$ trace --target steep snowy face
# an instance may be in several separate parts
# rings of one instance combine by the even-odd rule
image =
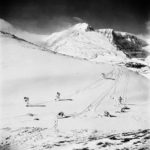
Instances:
[[[43,45],[53,51],[76,57],[79,57],[89,59],[95,61],[99,61],[103,59],[105,59],[105,61],[109,60],[113,58],[118,61],[123,61],[129,58],[140,58],[144,59],[148,56],[148,52],[143,49],[143,47],[147,45],[146,42],[140,39],[136,36],[132,34],[129,33],[116,31],[112,29],[100,29],[96,30],[92,27],[86,23],[79,23],[68,29],[64,31],[52,34],[44,40]]]
[[[107,37],[107,38],[113,45],[113,33],[112,35],[113,29],[100,29],[96,31],[102,34]]]
[[[119,32],[115,31],[114,33],[113,31],[113,40],[119,50],[121,50],[127,54],[130,58],[136,57],[137,58],[145,58],[149,55],[148,54],[147,52],[143,50],[143,47],[147,46],[147,44],[144,40],[140,39],[136,36],[135,35],[124,32]]]
[[[55,51],[56,52],[66,54],[71,56],[84,58],[89,59],[94,59],[98,57],[99,56],[106,56],[108,55],[113,57],[114,56],[119,55],[120,57],[120,53],[116,51],[116,47],[108,40],[108,38],[98,32],[93,28],[86,23],[80,23],[72,27],[67,30],[61,32],[55,33],[54,33],[44,40],[43,45],[51,50]],[[122,52],[121,57],[125,57]]]
[[[110,42],[118,49],[116,50],[120,50],[128,56],[126,57],[133,58],[146,58],[148,55],[149,54],[145,51],[144,51],[143,47],[147,46],[147,43],[143,40],[139,38],[135,35],[125,32],[122,32],[116,31],[112,29],[100,29],[96,31],[102,34],[107,37]]]

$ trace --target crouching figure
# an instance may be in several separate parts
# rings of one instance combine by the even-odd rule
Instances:
[[[65,116],[64,112],[60,112],[57,114],[57,118],[60,119],[64,118]]]
[[[108,111],[104,111],[104,116],[109,117],[111,117],[110,113]]]
[[[24,97],[24,100],[26,104],[26,107],[30,106],[29,105],[29,97]]]

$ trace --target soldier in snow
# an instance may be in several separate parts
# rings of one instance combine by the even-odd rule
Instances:
[[[120,96],[118,100],[119,100],[119,104],[123,104],[123,98]]]
[[[110,113],[108,111],[104,111],[104,116],[109,117],[111,117]]]
[[[30,106],[29,105],[29,97],[24,97],[24,101],[26,102],[26,107]]]
[[[57,91],[55,101],[59,101],[60,99],[60,93],[58,92]]]

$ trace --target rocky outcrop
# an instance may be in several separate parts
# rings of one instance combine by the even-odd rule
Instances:
[[[111,32],[114,32],[113,29],[100,29],[96,31],[102,34],[107,37],[107,38],[113,45],[113,33]]]
[[[118,50],[120,50],[125,53],[127,57],[132,58],[146,58],[148,56],[148,52],[143,49],[143,47],[147,46],[148,44],[143,40],[137,37],[136,35],[125,32],[122,32],[116,31],[112,29],[100,29],[96,31],[104,35],[117,49]]]

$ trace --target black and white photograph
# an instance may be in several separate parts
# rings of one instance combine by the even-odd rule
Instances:
[[[150,0],[2,0],[0,3],[0,150],[150,150]]]

